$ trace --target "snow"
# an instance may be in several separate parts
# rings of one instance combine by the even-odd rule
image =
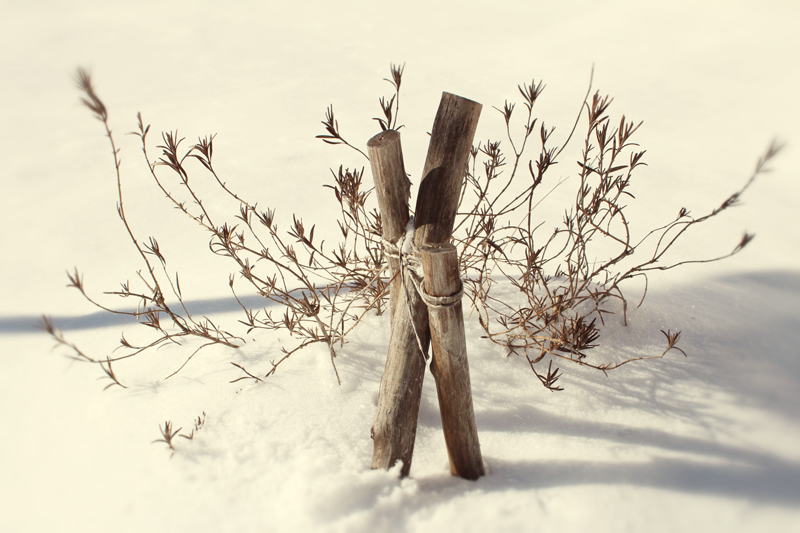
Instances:
[[[405,2],[401,4],[304,2],[302,6],[212,2],[120,4],[86,1],[5,4],[0,25],[0,123],[4,192],[0,197],[2,294],[0,305],[0,531],[440,531],[800,531],[800,283],[796,169],[798,108],[795,104],[798,8],[791,2],[673,2],[656,7],[638,2]],[[663,351],[661,329],[682,330],[680,346],[687,352],[603,374],[564,366],[563,392],[551,393],[542,388],[524,363],[484,341],[474,315],[466,323],[477,424],[488,475],[475,483],[450,477],[433,379],[426,377],[410,479],[369,468],[373,444],[369,437],[390,328],[386,317],[368,316],[336,360],[343,384],[338,387],[326,350],[313,347],[298,353],[263,384],[231,381],[241,375],[230,361],[263,373],[285,339],[271,334],[249,335],[242,349],[205,348],[177,377],[162,379],[183,363],[192,346],[150,353],[114,368],[129,388],[106,390],[98,368],[68,361],[34,325],[41,314],[51,314],[70,340],[92,354],[113,350],[121,331],[139,331],[118,318],[96,313],[67,282],[64,272],[78,266],[92,295],[115,289],[141,266],[116,215],[112,160],[100,126],[81,105],[70,77],[77,66],[90,66],[122,152],[126,211],[140,236],[156,235],[193,308],[234,329],[239,317],[228,296],[229,264],[208,254],[206,238],[164,202],[147,178],[134,131],[138,110],[157,133],[177,128],[189,140],[216,132],[215,161],[228,184],[263,207],[276,206],[282,229],[296,212],[307,225],[330,223],[329,167],[364,165],[358,154],[314,139],[331,102],[346,139],[362,145],[373,134],[390,62],[405,62],[400,113],[406,166],[416,184],[440,93],[449,91],[484,103],[477,139],[503,138],[503,118],[490,108],[516,99],[516,85],[534,78],[547,84],[538,114],[565,136],[578,110],[594,63],[594,86],[616,98],[610,111],[644,123],[639,137],[649,166],[640,171],[629,213],[636,228],[653,227],[673,218],[681,206],[698,213],[714,207],[744,182],[773,135],[788,141],[786,150],[743,198],[744,204],[690,237],[676,254],[687,258],[728,252],[745,229],[758,235],[743,253],[725,262],[691,266],[652,277],[647,301],[630,316],[630,325],[611,324],[597,356],[615,359]],[[174,454],[156,439],[165,419],[186,430],[205,412],[205,422],[192,441],[180,439]],[[566,151],[554,172],[566,175],[573,169]]]

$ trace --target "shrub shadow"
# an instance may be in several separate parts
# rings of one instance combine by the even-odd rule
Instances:
[[[437,494],[437,500],[454,498],[474,490],[489,491],[523,490],[578,485],[629,485],[716,496],[800,508],[800,462],[769,451],[768,438],[756,434],[744,439],[737,433],[748,421],[739,417],[743,408],[752,416],[767,416],[779,435],[785,427],[787,439],[797,439],[800,423],[800,327],[800,272],[750,272],[674,287],[668,292],[653,292],[634,319],[657,333],[660,323],[678,321],[684,333],[680,344],[690,356],[672,355],[666,360],[633,363],[606,376],[602,373],[563,364],[570,383],[563,395],[577,394],[580,401],[590,398],[596,413],[614,409],[629,413],[632,421],[668,419],[696,429],[691,437],[684,432],[613,422],[581,413],[577,404],[542,398],[545,402],[520,404],[518,393],[508,392],[509,383],[480,376],[472,393],[485,407],[475,412],[479,431],[535,436],[547,434],[569,438],[594,439],[608,444],[647,448],[651,459],[640,461],[608,461],[514,460],[486,457],[492,473],[474,484],[442,476],[429,476],[418,480],[425,491]],[[632,353],[649,348],[639,342]],[[789,440],[782,449],[791,449]]]
[[[52,316],[53,324],[63,331],[80,330],[116,326],[134,325],[138,322],[134,317],[127,315],[114,314],[103,311],[100,311],[78,316]],[[236,312],[242,309],[233,297],[202,299],[184,302],[194,317],[200,317],[211,314]],[[36,316],[0,317],[0,334],[24,334],[36,331],[42,315]],[[243,304],[249,308],[256,310],[275,305],[274,303],[258,295],[239,297]]]

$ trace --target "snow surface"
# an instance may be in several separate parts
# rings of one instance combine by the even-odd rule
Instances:
[[[800,291],[797,158],[798,9],[796,2],[672,2],[657,6],[640,2],[348,2],[258,3],[3,2],[0,20],[0,152],[3,162],[0,325],[0,520],[1,531],[680,531],[800,531]],[[277,206],[283,228],[294,211],[308,224],[331,224],[330,191],[323,189],[330,167],[363,165],[355,153],[313,139],[331,102],[347,140],[363,145],[376,129],[377,98],[391,90],[385,80],[390,62],[406,62],[400,109],[406,166],[412,174],[422,168],[429,129],[442,90],[484,103],[477,139],[502,138],[502,117],[491,108],[517,99],[516,84],[542,78],[547,85],[538,112],[563,138],[578,109],[594,63],[595,87],[615,97],[611,112],[646,121],[639,135],[649,165],[639,173],[630,213],[638,228],[653,227],[673,218],[681,206],[700,214],[741,185],[773,135],[788,141],[788,149],[745,197],[743,205],[687,240],[677,255],[692,257],[728,252],[745,229],[758,235],[745,252],[728,261],[654,275],[645,305],[631,315],[630,326],[611,325],[600,357],[616,358],[657,352],[664,345],[659,329],[683,330],[681,345],[688,353],[603,374],[565,366],[562,393],[544,391],[524,364],[482,340],[474,317],[466,323],[476,415],[488,475],[475,483],[450,477],[433,381],[426,377],[411,479],[369,469],[372,447],[369,436],[390,328],[385,317],[368,317],[337,360],[344,384],[337,386],[326,352],[312,348],[295,356],[264,384],[227,383],[239,375],[231,361],[262,370],[280,347],[278,336],[257,335],[240,350],[207,348],[169,382],[163,379],[191,349],[162,350],[116,368],[130,389],[102,389],[98,368],[70,362],[33,326],[42,313],[50,314],[71,340],[95,355],[114,348],[121,330],[139,333],[136,327],[97,312],[73,290],[65,289],[67,269],[79,266],[93,295],[115,289],[141,267],[116,216],[112,161],[100,126],[81,105],[70,77],[77,66],[90,66],[122,151],[127,213],[140,235],[157,235],[193,309],[235,329],[237,316],[226,291],[230,265],[207,254],[206,240],[160,198],[147,178],[133,131],[138,110],[156,133],[177,128],[189,139],[216,132],[215,161],[228,183],[263,206]],[[155,439],[165,419],[187,428],[205,411],[207,420],[192,442],[181,440],[174,455]],[[568,175],[575,155],[565,152],[554,172]]]

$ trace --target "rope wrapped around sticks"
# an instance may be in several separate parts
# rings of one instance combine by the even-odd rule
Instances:
[[[419,348],[426,362],[429,357],[427,350],[423,349],[422,342],[411,315],[411,296],[409,292],[410,288],[405,282],[406,278],[405,273],[408,273],[414,289],[419,295],[424,304],[429,308],[449,308],[460,302],[464,294],[463,283],[460,284],[459,289],[455,294],[448,296],[434,296],[426,292],[422,283],[424,278],[419,250],[414,243],[414,217],[410,216],[404,234],[398,239],[397,243],[392,243],[386,239],[382,239],[385,254],[390,257],[398,259],[401,269],[400,280],[406,300],[406,306]]]

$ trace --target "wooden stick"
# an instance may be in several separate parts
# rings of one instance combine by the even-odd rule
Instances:
[[[399,257],[389,256],[389,265],[393,279],[390,290],[390,303],[392,330],[386,364],[380,387],[378,408],[371,433],[374,443],[373,468],[389,469],[399,460],[403,461],[401,476],[408,476],[412,459],[425,364],[423,352],[418,348],[421,343],[426,351],[429,344],[428,316],[417,293],[412,289],[406,295],[401,277]],[[399,133],[389,129],[373,137],[367,144],[381,216],[384,239],[395,244],[405,232],[409,217],[408,206],[410,195],[410,183],[405,172]],[[406,278],[407,287],[413,287],[411,280]],[[409,301],[413,309],[422,311],[409,312]],[[420,336],[418,343],[414,327]],[[412,323],[411,316],[417,317]]]
[[[370,161],[381,218],[384,239],[395,244],[405,232],[409,217],[410,182],[405,172],[399,131],[387,130],[371,138],[367,144]],[[390,316],[394,316],[397,300],[402,290],[402,283],[399,275],[400,267],[399,257],[390,256],[388,260],[392,281],[390,287]]]
[[[442,421],[452,474],[466,479],[475,480],[485,475],[474,414],[466,346],[462,305],[460,299],[454,303],[446,306],[428,305],[433,360],[431,369],[436,382]],[[458,256],[454,244],[427,244],[419,248],[425,276],[424,290],[430,295],[436,297],[449,297],[461,291]]]

